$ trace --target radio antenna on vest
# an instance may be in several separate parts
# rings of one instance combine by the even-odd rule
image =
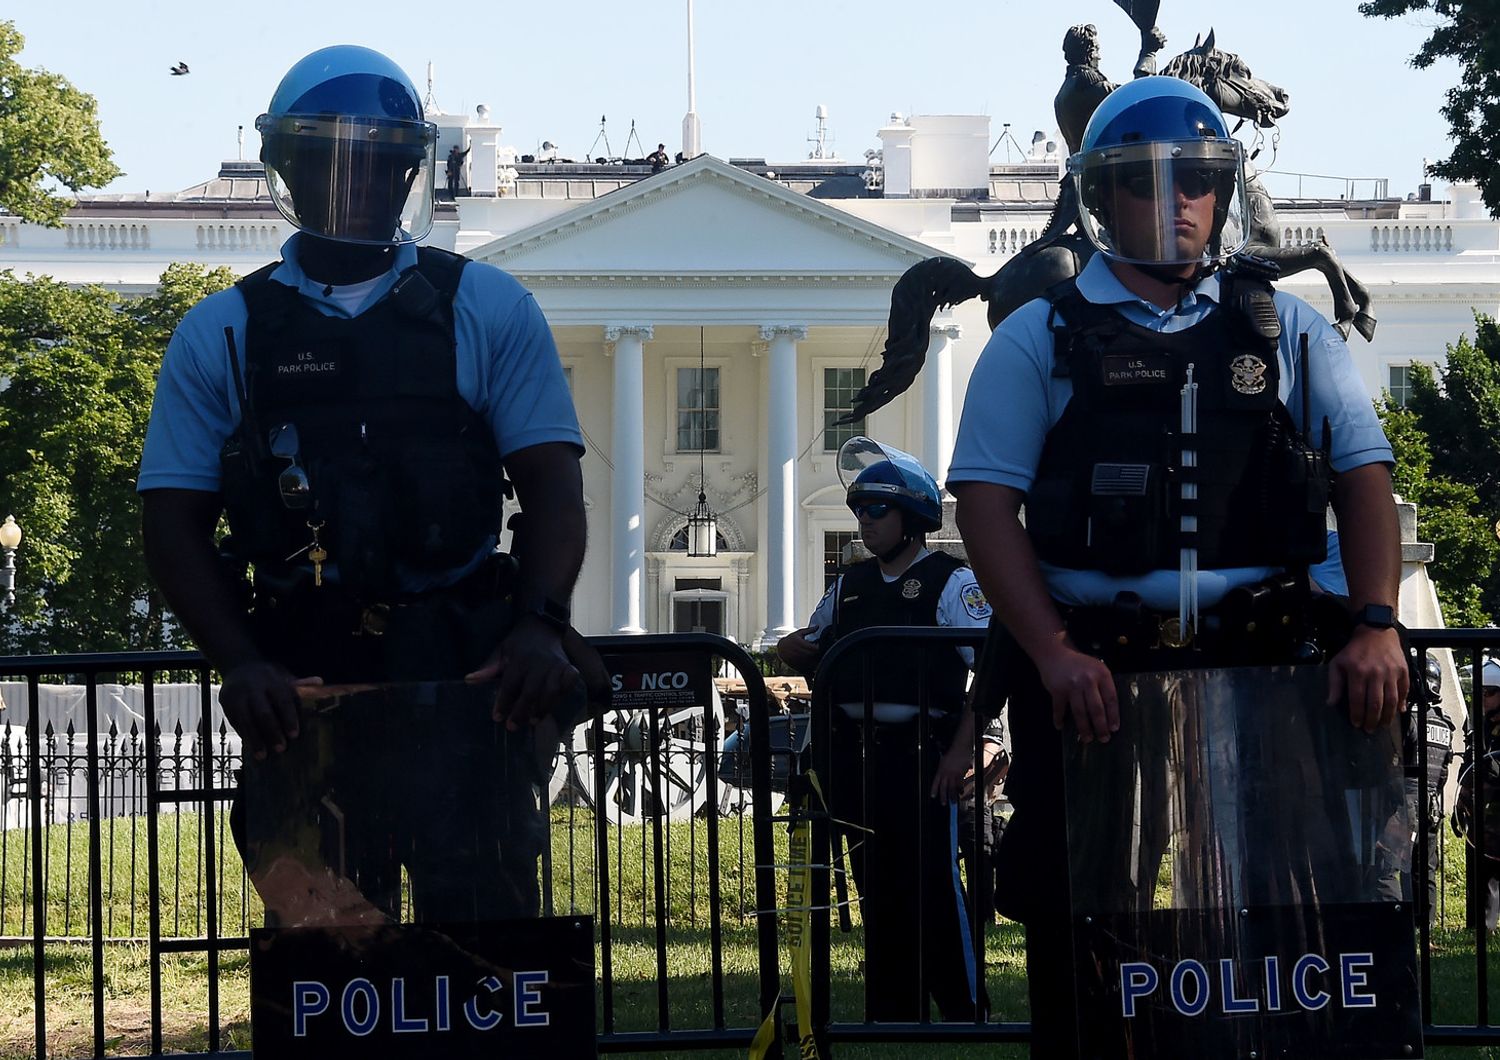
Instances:
[[[1181,392],[1181,465],[1180,496],[1181,500],[1180,533],[1181,540],[1179,582],[1179,635],[1185,644],[1196,634],[1199,611],[1197,570],[1198,552],[1196,545],[1197,524],[1196,507],[1198,488],[1196,479],[1197,455],[1195,437],[1196,433],[1198,386],[1194,380],[1194,364],[1188,363],[1185,382]]]

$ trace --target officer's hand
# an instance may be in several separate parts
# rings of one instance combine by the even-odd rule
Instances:
[[[1455,836],[1463,838],[1471,828],[1472,820],[1471,804],[1461,796],[1450,819],[1450,826]]]
[[[1065,642],[1053,649],[1046,658],[1036,662],[1044,686],[1051,695],[1054,727],[1062,729],[1065,718],[1071,716],[1081,742],[1107,742],[1119,728],[1119,710],[1114,678],[1107,666],[1099,659],[1082,653]]]
[[[966,797],[972,789],[973,766],[973,747],[971,743],[967,745],[956,744],[945,751],[938,762],[929,796],[944,804],[956,802]]]
[[[523,615],[482,667],[465,676],[467,681],[476,682],[498,679],[499,683],[492,714],[495,721],[504,723],[510,732],[536,723],[548,714],[562,697],[578,690],[582,683],[578,668],[574,666],[563,646],[561,630],[536,617]]]
[[[240,736],[245,750],[257,760],[264,760],[268,749],[278,753],[284,751],[288,740],[298,737],[298,689],[317,687],[323,684],[321,677],[295,678],[284,668],[272,662],[257,660],[236,667],[226,674],[219,696],[220,704],[229,723]]]
[[[810,673],[815,670],[821,650],[817,644],[806,639],[811,627],[805,627],[784,636],[777,644],[777,652],[781,659],[789,666],[802,673]]]
[[[1348,644],[1330,663],[1328,704],[1334,705],[1347,696],[1350,722],[1367,732],[1373,732],[1394,719],[1398,711],[1405,709],[1410,683],[1410,671],[1396,630],[1357,626]]]

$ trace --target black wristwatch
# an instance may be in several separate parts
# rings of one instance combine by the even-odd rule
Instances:
[[[517,617],[531,616],[561,632],[571,629],[571,616],[569,607],[546,596],[539,600],[521,608]]]
[[[1354,620],[1357,625],[1362,625],[1381,630],[1394,629],[1396,625],[1395,611],[1391,606],[1378,604],[1366,604],[1356,615]]]

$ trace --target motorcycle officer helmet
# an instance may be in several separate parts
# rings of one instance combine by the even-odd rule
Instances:
[[[1149,76],[1133,80],[1111,92],[1097,108],[1086,126],[1080,150],[1069,158],[1068,170],[1078,189],[1081,228],[1098,249],[1110,259],[1140,266],[1217,265],[1242,250],[1248,241],[1248,207],[1242,145],[1232,137],[1221,111],[1203,92],[1177,77]],[[1198,233],[1178,209],[1179,195],[1194,200],[1213,195],[1210,232]]]
[[[278,210],[297,230],[323,238],[348,243],[385,246],[419,241],[430,232],[432,223],[437,125],[425,120],[421,100],[409,77],[387,57],[363,46],[337,45],[316,50],[295,64],[281,80],[266,111],[256,119],[268,188]]]
[[[846,485],[846,502],[851,509],[863,504],[889,503],[903,512],[903,521],[907,536],[935,531],[942,526],[942,511],[939,487],[933,477],[914,456],[863,436],[858,436],[844,443],[839,452],[838,467],[841,483]]]
[[[1488,659],[1484,662],[1481,672],[1481,684],[1484,689],[1500,689],[1500,661],[1493,659]]]

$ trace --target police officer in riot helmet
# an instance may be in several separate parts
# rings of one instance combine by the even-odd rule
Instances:
[[[927,1018],[930,997],[946,1020],[968,1020],[988,1006],[969,946],[968,905],[955,880],[957,812],[974,751],[974,716],[963,700],[972,649],[938,648],[891,653],[892,643],[877,643],[872,649],[872,722],[864,724],[866,656],[861,651],[845,655],[833,674],[831,772],[823,781],[837,831],[850,847],[848,860],[861,897],[870,1019],[904,1022]],[[806,626],[778,643],[781,659],[803,672],[812,672],[826,648],[855,631],[876,626],[936,626],[984,628],[991,612],[970,571],[958,558],[926,548],[925,535],[943,524],[937,482],[913,456],[860,436],[842,446],[838,467],[869,558],[846,569],[830,586]],[[923,706],[927,708],[925,744],[921,742]]]
[[[1035,1056],[1069,1057],[1077,1050],[1059,740],[1065,722],[1083,742],[1108,741],[1119,726],[1115,673],[1329,660],[1329,702],[1341,701],[1352,723],[1369,731],[1390,723],[1407,698],[1408,668],[1393,619],[1399,575],[1399,533],[1390,488],[1391,453],[1342,338],[1307,304],[1273,288],[1274,267],[1243,258],[1248,220],[1242,152],[1213,101],[1180,79],[1144,76],[1112,92],[1096,110],[1068,167],[1079,192],[1082,228],[1099,250],[1077,277],[1011,314],[994,332],[971,378],[948,478],[971,565],[1013,642],[1006,656],[1014,760],[1006,787],[1015,808],[1001,847],[1000,911],[1026,924]],[[1329,491],[1341,527],[1350,598],[1337,623],[1310,621],[1305,570],[1326,552],[1324,510]],[[1174,484],[1182,480],[1171,436],[1179,428],[1188,366],[1197,386],[1197,535],[1182,534]],[[1199,615],[1183,626],[1178,617],[1184,549],[1192,548]]]
[[[597,662],[570,627],[567,605],[585,547],[580,431],[549,329],[530,294],[500,270],[418,244],[431,231],[436,133],[408,76],[388,58],[367,48],[343,45],[316,50],[290,68],[257,123],[270,196],[295,232],[282,248],[282,259],[193,307],[172,338],[159,381],[140,471],[147,563],[174,613],[225,678],[220,701],[252,764],[285,751],[300,732],[299,693],[325,682],[499,680],[481,723],[461,710],[439,712],[438,727],[462,716],[469,728],[443,734],[464,748],[464,760],[414,764],[465,795],[423,846],[407,836],[372,838],[367,847],[422,846],[430,860],[395,852],[413,881],[418,916],[535,913],[535,860],[542,825],[529,791],[532,731],[550,733],[582,704],[581,668],[597,681]],[[513,489],[529,521],[514,534],[514,561],[496,553],[505,497]],[[479,895],[450,903],[454,873],[507,881]],[[506,806],[504,827],[476,821],[482,806]],[[216,547],[215,526],[226,511],[231,534]],[[370,794],[369,779],[351,775],[348,784]],[[391,875],[386,864],[369,867],[370,877]]]
[[[1467,890],[1466,927],[1472,929],[1482,921],[1487,932],[1493,933],[1500,922],[1500,815],[1495,812],[1500,803],[1500,660],[1486,659],[1480,670],[1483,743],[1471,717],[1465,721],[1465,749],[1460,763],[1458,789],[1451,822],[1454,833],[1465,839]],[[1480,822],[1475,821],[1476,796],[1483,811]],[[1479,854],[1480,832],[1483,832],[1484,854]]]

